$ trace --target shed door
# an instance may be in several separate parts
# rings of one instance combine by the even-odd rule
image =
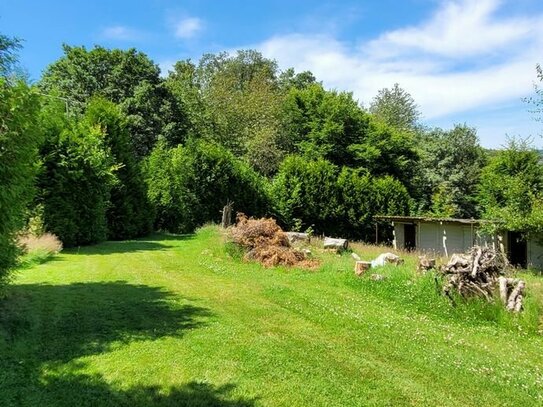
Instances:
[[[416,225],[414,224],[404,224],[404,247],[405,249],[410,251],[416,249]]]
[[[508,244],[509,260],[512,265],[524,268],[526,268],[527,264],[527,244],[526,240],[521,233],[517,232],[508,232]]]

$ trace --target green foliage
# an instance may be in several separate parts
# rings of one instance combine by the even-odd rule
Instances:
[[[93,243],[107,239],[107,220],[106,215],[109,205],[111,187],[116,181],[114,173],[116,169],[114,159],[111,155],[106,143],[104,129],[89,117],[85,117],[79,120],[65,115],[63,104],[48,104],[42,111],[40,127],[45,136],[45,142],[41,151],[43,166],[38,182],[39,190],[38,203],[43,204],[43,221],[46,230],[58,236],[66,247]]]
[[[283,137],[280,141],[281,148],[286,151],[298,153],[312,159],[323,158],[339,166],[346,166],[355,168],[362,167],[368,170],[371,175],[376,176],[390,175],[400,180],[410,188],[416,156],[412,135],[405,132],[398,131],[380,122],[362,110],[353,98],[351,93],[327,91],[319,84],[312,84],[302,88],[291,88],[284,105],[283,120]]]
[[[385,88],[380,90],[373,100],[370,106],[369,111],[379,119],[388,125],[401,131],[414,131],[418,126],[418,120],[422,116],[413,98],[410,94],[400,87],[398,83],[395,83],[392,89]]]
[[[34,191],[34,181],[38,165],[37,154],[39,145],[42,140],[37,123],[39,108],[38,96],[22,81],[18,81],[8,84],[5,79],[0,78],[0,241],[0,287],[8,276],[8,270],[14,265],[18,251],[15,242],[15,234],[23,227],[23,218],[27,205],[31,199]]]
[[[420,212],[428,212],[434,215],[463,218],[475,218],[479,216],[477,205],[477,191],[481,170],[485,163],[486,158],[483,150],[480,146],[475,129],[464,125],[456,125],[452,130],[448,131],[437,129],[424,133],[419,136],[418,144],[420,159],[416,173],[416,179],[414,183],[418,185],[418,191],[414,194],[417,199]]]
[[[115,174],[117,179],[110,192],[110,201],[107,213],[108,238],[117,240],[132,238],[145,235],[151,232],[153,223],[153,210],[147,199],[146,187],[141,170],[136,160],[133,148],[131,144],[126,121],[119,108],[111,102],[101,99],[96,99],[89,102],[85,115],[85,118],[91,126],[98,125],[102,130],[104,137],[104,144],[115,163],[117,169]]]
[[[64,55],[48,67],[39,84],[42,90],[47,93],[56,93],[69,99],[74,108],[82,111],[93,97],[102,97],[120,105],[127,117],[130,136],[136,152],[140,157],[148,154],[158,139],[163,138],[174,145],[185,139],[186,121],[183,109],[160,78],[160,70],[145,54],[134,49],[124,50],[115,49],[111,50],[98,46],[88,51],[85,47],[74,47],[63,45]]]
[[[526,142],[511,140],[507,149],[500,152],[492,158],[482,172],[479,194],[479,198],[485,218],[499,221],[498,228],[505,228],[509,230],[538,234],[543,233],[543,169],[538,152],[530,147]]]
[[[389,176],[374,178],[365,171],[355,170],[344,167],[338,178],[338,185],[340,196],[339,212],[341,215],[338,220],[342,228],[342,235],[367,241],[375,241],[375,224],[374,215],[408,215],[411,199],[404,185],[397,180]],[[389,223],[381,224],[379,237],[380,241],[390,239]]]
[[[311,226],[319,233],[333,231],[336,227],[338,199],[336,184],[338,170],[336,166],[324,159],[312,160],[305,159],[299,156],[290,156],[284,160],[276,177],[273,182],[272,191],[272,197],[275,214],[284,225],[290,230],[295,228],[302,229]]]
[[[266,213],[268,202],[266,188],[266,181],[247,165],[234,157],[231,153],[219,146],[203,142],[192,142],[185,146],[181,146],[171,149],[162,144],[158,145],[149,158],[146,168],[149,200],[155,205],[157,212],[156,227],[171,231],[192,231],[198,226],[208,222],[218,222],[221,217],[221,210],[227,201],[233,201],[235,210],[253,216],[261,216]]]
[[[290,156],[282,164],[280,170],[273,183],[272,196],[276,215],[288,229],[301,229],[311,227],[318,233],[363,239],[369,239],[375,236],[373,216],[378,215],[401,215],[409,213],[410,198],[406,189],[400,182],[389,176],[381,177],[372,177],[366,170],[354,170],[344,166],[340,172],[334,164],[322,159],[310,160],[297,156]]]
[[[347,147],[357,142],[365,135],[368,124],[368,117],[360,108],[350,93],[327,91],[319,84],[312,84],[301,89],[294,87],[290,89],[283,107],[283,138],[281,144],[284,150],[290,152],[299,152],[312,159],[323,158],[328,160],[337,165],[355,165],[355,159]]]
[[[282,94],[277,82],[277,66],[275,62],[265,58],[258,52],[251,50],[247,51],[238,51],[234,57],[225,53],[216,55],[208,54],[201,59],[197,71],[197,80],[213,127],[211,132],[206,135],[209,140],[223,145],[239,157],[244,157],[262,174],[269,175],[275,172],[283,156],[278,142],[279,132],[279,118],[282,100]]]
[[[7,36],[0,34],[0,77],[5,78],[9,77],[13,72],[18,61],[17,51],[21,48],[21,41],[16,38],[11,38]]]

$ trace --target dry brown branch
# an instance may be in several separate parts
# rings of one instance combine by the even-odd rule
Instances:
[[[231,240],[247,250],[245,258],[249,260],[255,260],[261,262],[264,266],[269,267],[279,265],[313,268],[318,265],[317,260],[309,259],[306,252],[291,247],[287,234],[279,227],[274,219],[269,218],[253,219],[241,213],[237,215],[237,222],[235,226],[230,229],[229,235]]]

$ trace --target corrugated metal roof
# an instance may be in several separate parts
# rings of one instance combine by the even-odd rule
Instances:
[[[415,223],[419,222],[432,223],[454,223],[458,224],[479,225],[486,223],[492,223],[492,221],[477,219],[446,218],[435,217],[415,216],[382,216],[378,215],[373,217],[378,220],[386,220],[394,222],[405,223]]]

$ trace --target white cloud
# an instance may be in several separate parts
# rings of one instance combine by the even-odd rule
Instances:
[[[174,34],[176,38],[183,39],[189,39],[193,37],[200,32],[203,28],[203,21],[196,17],[188,17],[182,19],[174,24]]]
[[[102,30],[101,35],[104,38],[114,40],[132,40],[136,39],[140,37],[140,35],[138,31],[122,25],[117,25],[113,26],[107,27]]]
[[[293,67],[297,70],[310,70],[328,87],[352,91],[361,102],[367,105],[380,88],[392,86],[396,82],[412,94],[427,120],[519,99],[532,93],[535,76],[535,63],[541,62],[543,46],[543,15],[500,18],[496,16],[501,4],[496,0],[465,1],[444,1],[430,18],[418,25],[387,32],[369,41],[359,44],[348,43],[324,34],[320,36],[300,34],[276,36],[256,46],[265,56],[276,59],[282,67]]]
[[[405,28],[385,33],[369,44],[373,52],[405,53],[418,51],[455,58],[466,56],[473,56],[497,51],[523,40],[533,33],[534,26],[539,23],[536,19],[526,18],[493,19],[502,2],[497,0],[464,0],[445,2],[430,20],[418,26]]]

